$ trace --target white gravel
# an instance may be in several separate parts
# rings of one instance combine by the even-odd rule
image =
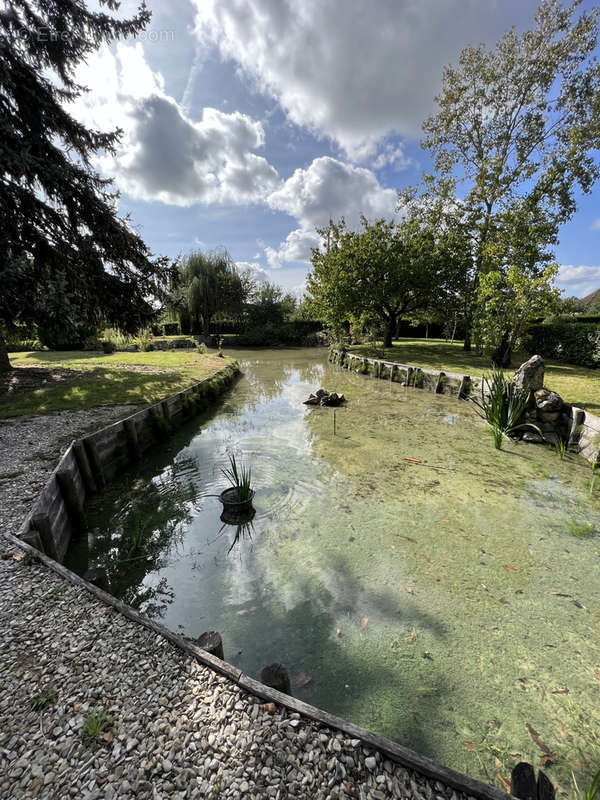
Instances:
[[[280,707],[271,707],[202,665],[153,632],[129,620],[36,561],[28,559],[0,533],[0,798],[93,799],[133,798],[152,800],[207,798],[370,798],[415,798],[421,800],[464,800],[464,796],[388,761],[381,753]],[[130,406],[86,412],[69,412],[0,423],[0,530],[14,533],[62,451],[75,436],[132,412]],[[83,741],[82,732],[89,715],[103,709],[111,723],[94,741]],[[56,693],[56,699],[43,710],[35,710],[30,702],[46,689]]]

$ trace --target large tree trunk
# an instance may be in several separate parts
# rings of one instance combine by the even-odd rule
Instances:
[[[464,346],[464,351],[471,352],[472,347],[471,328],[468,320],[465,324]]]
[[[397,320],[396,315],[391,315],[386,321],[386,325],[384,337],[384,348],[392,347],[393,337],[396,332],[397,326]]]
[[[12,368],[9,359],[5,341],[1,331],[0,332],[0,373],[4,373],[10,371]]]
[[[501,341],[497,348],[494,351],[492,355],[492,363],[495,367],[502,368],[507,368],[511,366],[512,347],[510,342],[508,333],[504,333]]]

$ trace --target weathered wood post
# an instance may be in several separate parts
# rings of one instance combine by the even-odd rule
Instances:
[[[48,513],[40,513],[34,515],[31,521],[32,526],[38,531],[43,547],[43,551],[50,557],[55,560],[57,560],[57,554],[54,539],[52,533],[52,529]]]
[[[99,588],[107,593],[110,593],[110,584],[107,571],[101,567],[94,567],[87,570],[83,575],[83,579]]]
[[[140,459],[141,455],[136,423],[134,419],[127,419],[123,423],[132,459],[136,461]]]
[[[92,494],[97,493],[97,488],[96,481],[93,474],[86,451],[82,442],[78,440],[72,443],[73,452],[87,493]]]
[[[91,438],[85,438],[83,442],[94,476],[97,485],[99,489],[104,488],[106,484],[103,466],[100,458],[96,444]]]
[[[76,486],[72,471],[67,469],[61,469],[56,472],[56,479],[68,513],[72,522],[77,529],[82,532],[87,530],[87,521],[81,497]]]
[[[209,631],[203,633],[196,641],[197,645],[202,649],[211,654],[223,660],[224,660],[224,655],[222,639],[221,635],[215,631]]]
[[[291,684],[289,675],[285,667],[279,663],[274,663],[264,667],[261,672],[261,681],[268,686],[291,696]]]

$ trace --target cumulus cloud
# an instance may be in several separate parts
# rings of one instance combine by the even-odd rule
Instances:
[[[495,42],[510,20],[517,25],[531,19],[537,0],[508,0],[484,3],[477,0],[372,0],[197,0],[197,32],[201,40],[216,43],[224,57],[235,60],[260,89],[277,99],[293,122],[337,140],[352,158],[363,157],[380,137],[393,132],[415,137],[422,121],[433,109],[433,99],[440,87],[443,65],[456,62],[460,48],[481,41]]]
[[[561,265],[559,269],[558,282],[561,286],[565,287],[567,295],[574,294],[577,296],[582,297],[600,288],[600,266],[587,266]]]
[[[278,185],[278,174],[265,158],[252,152],[265,146],[263,124],[239,112],[228,114],[213,108],[204,108],[200,120],[192,120],[173,98],[165,94],[163,76],[152,71],[145,60],[141,43],[130,45],[120,43],[114,53],[107,48],[101,49],[81,70],[78,80],[92,89],[75,104],[74,113],[88,124],[105,129],[119,127],[124,130],[117,157],[105,156],[100,161],[101,170],[115,178],[119,188],[136,198],[181,206],[197,203],[219,203],[246,204],[260,202]]]
[[[256,263],[244,261],[239,261],[235,263],[238,272],[241,274],[245,272],[250,272],[251,276],[256,283],[260,285],[270,282],[270,277],[266,270],[263,269],[259,263]]]

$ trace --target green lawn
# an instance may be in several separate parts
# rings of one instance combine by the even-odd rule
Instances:
[[[489,360],[464,351],[462,341],[453,344],[437,339],[403,339],[395,342],[391,348],[374,347],[363,345],[348,348],[353,352],[379,359],[385,355],[385,359],[427,368],[437,369],[477,376],[490,372],[491,368]],[[593,412],[600,410],[600,371],[546,359],[546,374],[545,385],[558,393],[568,402]],[[528,356],[524,354],[514,354],[513,365],[515,370]]]
[[[153,403],[213,375],[231,361],[214,355],[200,354],[194,350],[174,350],[176,351],[118,352],[108,355],[85,351],[59,352],[54,351],[11,353],[10,360],[15,369],[9,376],[17,382],[8,392],[0,394],[0,418],[49,412],[66,409],[84,409],[102,405]],[[26,367],[48,370],[47,374],[21,369]]]

